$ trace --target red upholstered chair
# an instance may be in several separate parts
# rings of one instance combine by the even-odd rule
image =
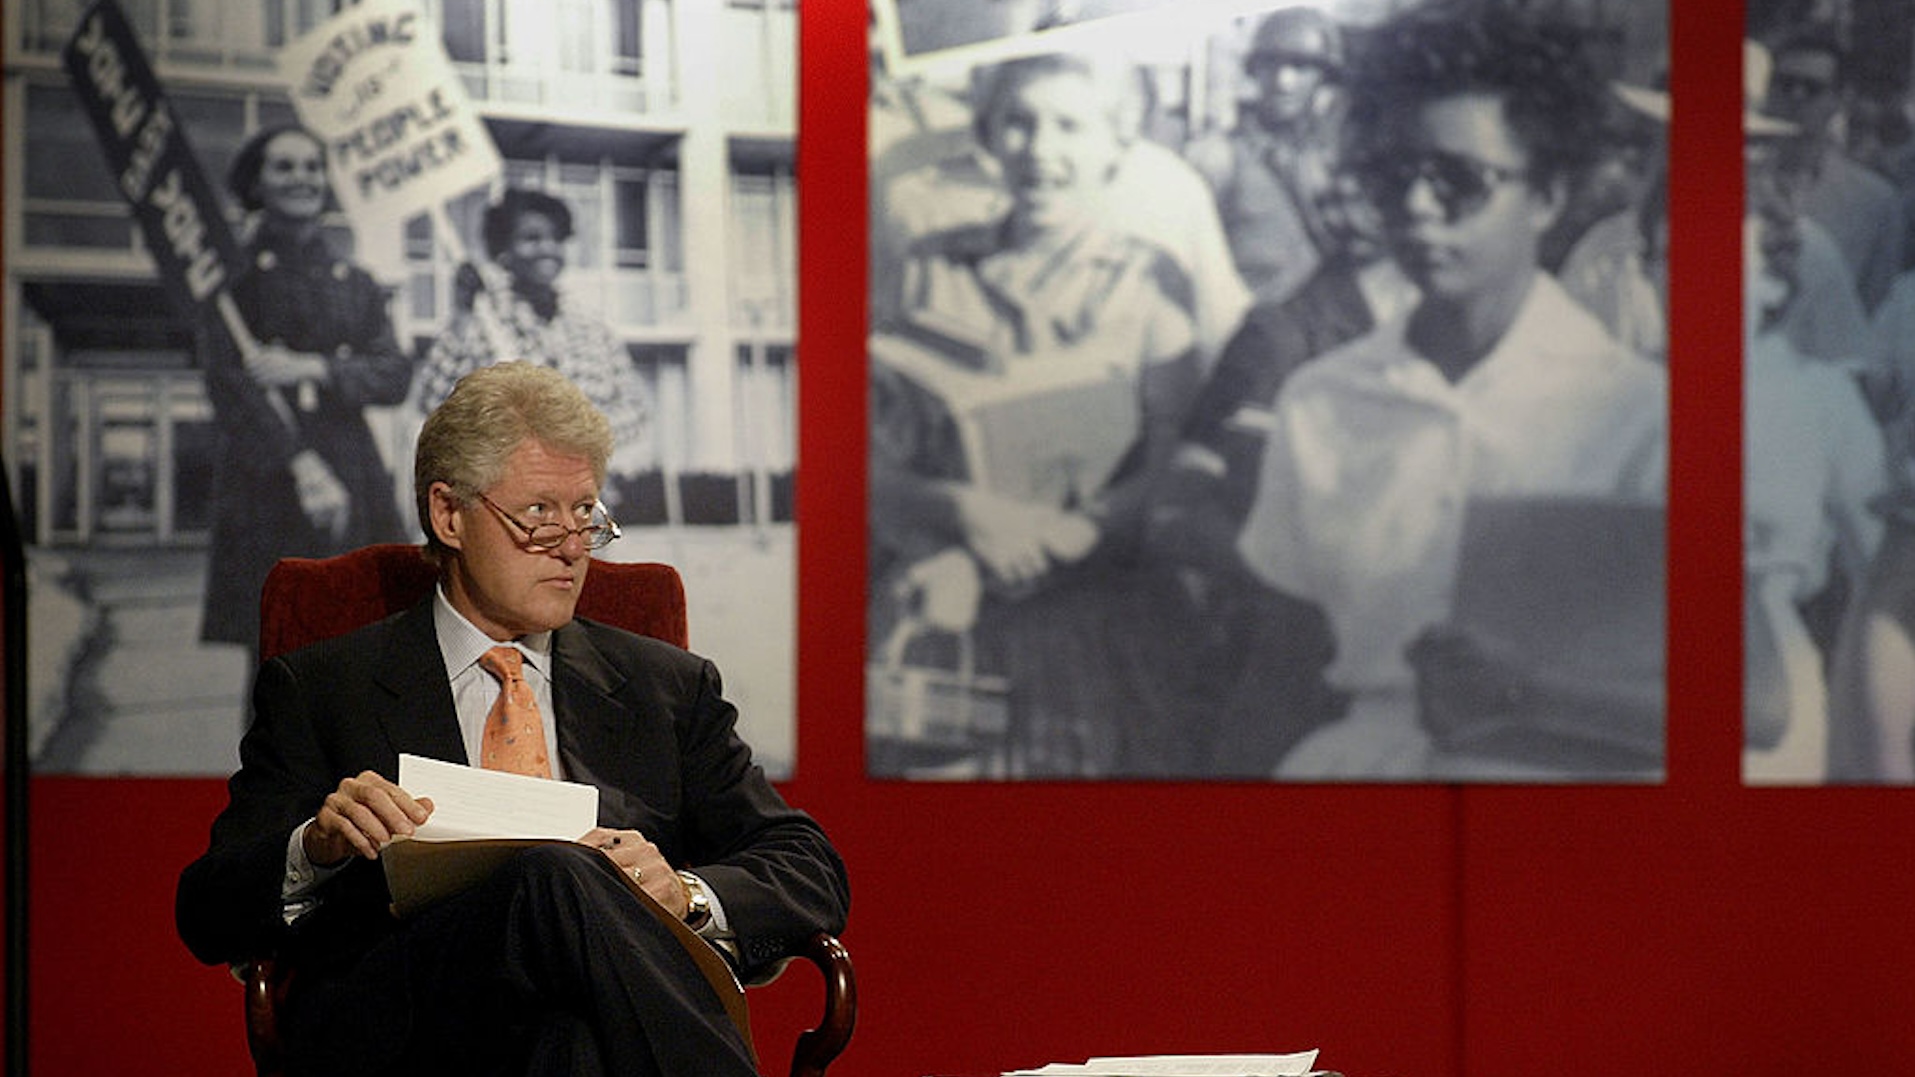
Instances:
[[[260,642],[261,658],[269,658],[372,622],[416,604],[430,593],[438,573],[414,545],[380,544],[327,559],[282,559],[269,575],[262,592]],[[668,564],[595,561],[577,605],[578,615],[685,646],[688,638],[685,594],[679,573]],[[848,954],[835,937],[822,932],[809,941],[805,955],[822,973],[825,1000],[820,1025],[799,1035],[789,1073],[794,1077],[820,1077],[848,1043],[856,1017],[856,983]],[[270,957],[261,957],[242,970],[248,1043],[259,1077],[279,1077],[283,1072],[283,1050],[276,1013],[296,970]],[[726,1003],[749,1041],[742,991]]]

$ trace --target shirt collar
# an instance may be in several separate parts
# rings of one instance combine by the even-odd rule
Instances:
[[[498,643],[474,625],[449,602],[442,585],[434,588],[434,624],[448,679],[455,678],[474,665],[483,654]],[[552,632],[548,630],[525,635],[510,641],[525,655],[525,661],[550,680],[551,664]]]
[[[1538,270],[1515,318],[1494,346],[1458,382],[1450,383],[1429,360],[1419,354],[1408,344],[1408,328],[1416,304],[1407,304],[1392,320],[1372,330],[1394,343],[1389,351],[1375,354],[1371,367],[1380,364],[1390,378],[1401,384],[1433,385],[1440,396],[1448,397],[1458,393],[1479,394],[1513,382],[1527,386],[1566,378],[1565,356],[1580,360],[1593,356],[1618,357],[1628,353],[1548,272]]]

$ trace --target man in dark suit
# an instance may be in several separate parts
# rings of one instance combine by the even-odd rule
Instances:
[[[593,550],[617,535],[597,496],[613,446],[608,424],[577,389],[554,371],[511,362],[471,373],[422,427],[414,464],[419,517],[442,575],[434,597],[380,623],[264,663],[228,806],[214,822],[209,850],[181,874],[176,909],[180,933],[196,957],[213,964],[282,951],[300,966],[281,1016],[291,1065],[298,1074],[754,1074],[749,1050],[682,943],[629,892],[621,872],[723,951],[748,981],[818,930],[841,931],[849,899],[843,865],[816,823],[784,802],[751,759],[711,664],[667,644],[572,617]],[[515,703],[529,693],[532,766],[599,789],[599,826],[572,844],[528,852],[484,881],[405,920],[394,919],[377,858],[381,845],[422,825],[433,806],[395,785],[399,752],[476,762],[503,710],[502,682]],[[517,653],[525,685],[500,678],[480,658],[502,644]]]

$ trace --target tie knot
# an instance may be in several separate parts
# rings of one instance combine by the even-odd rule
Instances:
[[[517,648],[508,646],[498,646],[490,649],[480,656],[479,664],[496,678],[507,683],[521,678],[523,655]]]

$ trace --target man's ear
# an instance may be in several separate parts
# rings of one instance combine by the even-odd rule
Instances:
[[[462,510],[464,506],[447,483],[440,481],[433,483],[429,489],[429,514],[435,536],[441,544],[452,549],[462,549],[463,530],[465,518]]]

